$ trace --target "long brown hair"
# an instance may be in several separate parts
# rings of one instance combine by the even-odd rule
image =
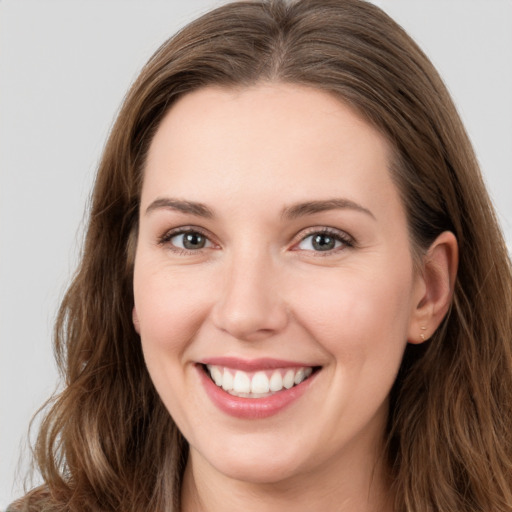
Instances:
[[[213,84],[228,87],[242,87],[265,81],[301,84],[332,93],[350,105],[385,136],[394,150],[393,174],[407,212],[413,252],[420,255],[442,231],[451,230],[457,237],[461,257],[452,308],[431,340],[418,347],[408,346],[391,398],[387,451],[395,488],[395,511],[512,512],[512,275],[510,261],[471,146],[449,94],[429,60],[403,30],[377,7],[361,0],[261,1],[233,2],[204,15],[161,46],[142,71],[126,97],[104,151],[93,192],[88,229],[80,265],[61,307],[55,331],[56,355],[65,380],[65,389],[48,404],[33,454],[46,485],[31,492],[21,504],[37,510],[102,511],[177,511],[182,473],[187,455],[187,445],[158,397],[145,367],[139,339],[130,320],[133,305],[132,272],[141,184],[147,149],[161,120],[175,99],[193,90]]]

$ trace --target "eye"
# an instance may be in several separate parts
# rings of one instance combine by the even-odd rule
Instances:
[[[187,229],[188,230],[173,231],[164,235],[160,241],[160,244],[170,244],[173,249],[186,252],[191,251],[196,251],[214,246],[207,236],[197,230]]]
[[[320,231],[316,231],[304,237],[296,246],[298,250],[312,251],[317,252],[326,252],[335,251],[344,247],[353,247],[353,240],[346,234],[339,232],[334,232],[330,230],[322,230]]]

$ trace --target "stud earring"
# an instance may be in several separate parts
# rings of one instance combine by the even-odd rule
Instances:
[[[423,332],[421,334],[420,332],[420,337],[422,341],[425,341],[426,339],[425,337],[425,333]],[[426,331],[426,327],[425,326],[421,326],[420,329],[423,331]]]

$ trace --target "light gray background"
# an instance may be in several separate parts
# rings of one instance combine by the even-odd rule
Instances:
[[[223,1],[207,0],[2,0],[0,8],[0,511],[22,492],[22,479],[27,467],[26,449],[18,474],[16,470],[25,441],[29,419],[58,383],[51,349],[51,331],[57,307],[75,265],[82,232],[82,220],[95,169],[104,142],[123,95],[145,61],[164,40],[192,18]],[[512,243],[512,0],[375,0],[410,32],[433,60],[450,88],[473,141],[510,247]]]

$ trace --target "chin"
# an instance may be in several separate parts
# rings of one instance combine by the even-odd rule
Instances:
[[[234,464],[226,464],[216,468],[226,476],[232,479],[249,483],[261,485],[271,485],[281,483],[294,477],[299,473],[298,468],[286,461],[259,461],[247,461],[243,462],[239,460]]]
[[[299,453],[291,453],[278,449],[262,449],[261,445],[249,445],[242,448],[233,446],[228,449],[224,446],[219,448],[220,456],[212,456],[208,454],[206,460],[215,470],[231,479],[256,484],[276,484],[287,480],[300,473],[305,463]],[[205,457],[196,452],[192,456]],[[298,447],[296,443],[292,448],[296,452]]]

